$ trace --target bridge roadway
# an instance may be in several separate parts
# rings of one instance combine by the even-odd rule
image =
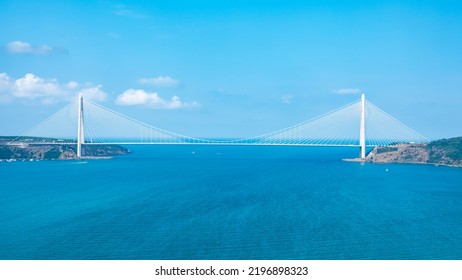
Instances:
[[[238,142],[240,143],[227,142],[222,142],[185,142],[181,143],[175,142],[86,142],[81,145],[200,145],[233,146],[294,146],[317,147],[355,147],[359,148],[362,147],[358,144],[312,144],[290,143],[283,144],[279,143],[252,143]],[[78,143],[76,142],[25,142],[16,142],[12,143],[7,144],[9,145],[75,145]],[[372,147],[376,147],[377,145],[366,144],[366,147],[370,148]]]

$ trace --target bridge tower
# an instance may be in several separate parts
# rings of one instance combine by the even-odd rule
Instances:
[[[365,94],[362,94],[361,97],[361,107],[360,126],[360,134],[359,138],[360,152],[360,156],[361,158],[365,158],[366,156],[366,140],[365,121]]]
[[[82,153],[82,144],[84,144],[84,124],[83,105],[83,97],[82,93],[79,93],[78,100],[78,124],[77,143],[77,157],[81,159]]]

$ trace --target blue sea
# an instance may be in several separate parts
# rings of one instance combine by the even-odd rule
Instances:
[[[128,146],[134,153],[109,160],[42,161],[26,162],[0,162],[0,259],[263,259],[462,259],[462,168],[427,165],[399,164],[364,164],[341,161],[342,158],[358,156],[358,149],[342,148],[163,145],[165,146]]]

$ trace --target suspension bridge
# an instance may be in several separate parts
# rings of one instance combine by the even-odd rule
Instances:
[[[213,145],[279,145],[302,146],[335,146],[360,147],[360,158],[366,157],[366,148],[401,143],[416,142],[414,143],[428,142],[429,140],[385,112],[367,100],[363,93],[359,100],[319,116],[298,124],[266,134],[248,138],[228,140],[215,140],[190,137],[164,130],[131,118],[86,99],[80,94],[77,99],[36,126],[9,143],[13,145],[38,144],[46,145],[61,144],[69,144],[76,145],[77,156],[82,157],[82,145],[109,144],[190,144]]]

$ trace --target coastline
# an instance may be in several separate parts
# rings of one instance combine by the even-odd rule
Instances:
[[[63,161],[82,160],[107,160],[114,159],[114,156],[83,156],[80,158],[74,158],[54,159],[42,159],[26,158],[22,158],[4,159],[0,159],[0,162],[23,162],[42,161]]]
[[[415,162],[411,161],[407,162],[391,162],[375,161],[371,161],[366,159],[358,158],[345,158],[341,161],[348,162],[364,163],[379,164],[385,164],[383,165],[392,164],[404,164],[423,165],[432,165],[436,167],[440,166],[456,168],[462,168],[462,165],[453,165],[441,163],[420,162]]]
[[[443,139],[432,141],[428,143],[398,143],[393,145],[383,146],[377,146],[368,153],[366,157],[362,158],[343,159],[344,161],[355,162],[388,163],[426,164],[438,166],[456,167],[461,169],[462,165],[462,137],[454,137],[456,138]]]
[[[0,161],[5,161],[9,162],[14,161],[25,161],[48,160],[70,160],[93,159],[97,160],[102,159],[110,159],[118,155],[125,155],[131,153],[131,151],[124,147],[119,145],[106,144],[96,145],[87,145],[82,147],[82,157],[77,157],[76,144],[64,144],[59,143],[53,144],[36,144],[20,143],[17,145],[8,144],[10,140],[15,139],[12,137],[2,137],[0,143]]]

